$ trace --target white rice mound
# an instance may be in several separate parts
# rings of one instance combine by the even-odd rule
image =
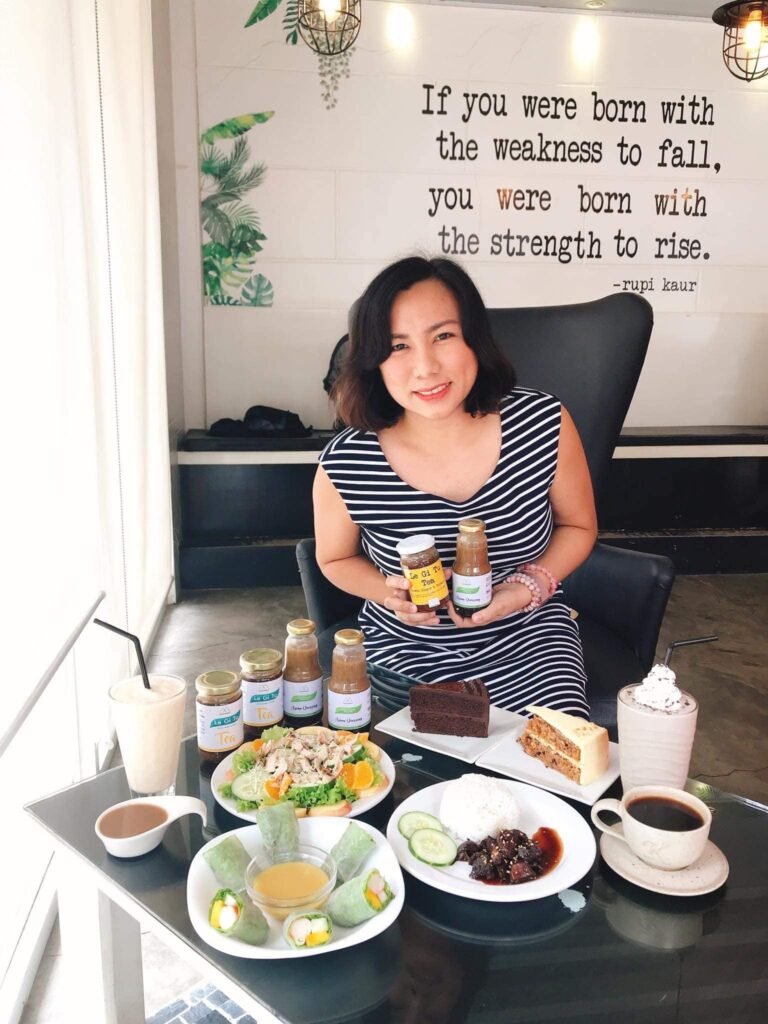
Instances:
[[[504,829],[517,828],[520,817],[519,806],[509,787],[504,781],[477,774],[467,774],[449,783],[446,787],[442,797],[438,816],[445,829],[461,841],[468,839],[477,842]]]

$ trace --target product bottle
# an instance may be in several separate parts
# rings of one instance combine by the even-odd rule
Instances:
[[[285,662],[283,672],[283,697],[285,717],[285,725],[293,728],[321,723],[323,707],[323,679],[318,657],[318,642],[315,633],[315,623],[308,619],[296,619],[287,624],[288,635],[285,646]]]
[[[201,760],[215,764],[243,744],[244,737],[242,715],[243,703],[238,673],[222,670],[203,672],[196,680],[196,709],[198,748]]]
[[[283,703],[282,652],[272,649],[254,649],[241,654],[240,659],[243,699],[243,720],[245,739],[250,740],[259,738],[263,730],[271,726],[281,724],[283,717]]]
[[[369,727],[371,719],[371,686],[367,673],[362,631],[353,629],[338,630],[334,637],[336,645],[333,652],[331,676],[328,681],[327,705],[328,711],[328,725],[334,729],[358,732]]]
[[[417,612],[429,613],[446,606],[449,593],[440,557],[432,535],[422,534],[403,539],[396,545],[404,575],[410,584],[410,599],[416,607]]]
[[[492,598],[492,571],[488,558],[487,541],[484,522],[479,519],[470,518],[459,521],[459,533],[457,539],[457,551],[451,580],[453,604],[459,616],[467,618],[477,611],[488,606]]]

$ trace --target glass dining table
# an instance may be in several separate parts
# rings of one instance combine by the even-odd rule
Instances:
[[[467,899],[430,887],[405,872],[405,905],[398,919],[384,933],[353,947],[307,958],[275,960],[243,959],[215,950],[195,934],[187,911],[186,884],[190,862],[198,850],[217,834],[248,824],[220,807],[211,793],[210,768],[199,762],[195,737],[183,740],[176,792],[202,798],[208,810],[206,827],[196,815],[171,824],[161,846],[136,860],[119,860],[107,854],[93,830],[99,812],[130,796],[123,768],[115,768],[27,806],[27,810],[56,841],[63,950],[79,1021],[144,1022],[140,930],[149,930],[262,1024],[342,1024],[502,1024],[589,1021],[629,1024],[752,1024],[768,1022],[768,807],[692,782],[688,785],[713,811],[711,839],[726,855],[731,870],[726,885],[703,896],[670,897],[648,892],[617,876],[598,855],[590,871],[567,891],[541,899],[503,904]],[[395,807],[417,790],[479,768],[373,731],[372,736],[396,763],[396,778],[390,795],[361,819],[384,832]],[[588,806],[571,804],[589,821]],[[619,794],[618,782],[606,794]]]

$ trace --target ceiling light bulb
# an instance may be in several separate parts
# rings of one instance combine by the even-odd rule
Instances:
[[[340,9],[340,0],[319,0],[319,8],[326,20],[329,24],[333,23],[338,17],[341,12]]]
[[[757,10],[750,13],[749,17],[744,27],[743,39],[745,48],[750,51],[758,51],[763,41],[763,28],[762,15],[761,11]]]

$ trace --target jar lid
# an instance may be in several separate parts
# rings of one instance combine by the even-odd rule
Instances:
[[[350,646],[363,644],[364,636],[362,631],[354,629],[343,629],[336,632],[334,638],[336,644],[343,646]]]
[[[198,676],[195,683],[198,693],[209,695],[220,695],[239,690],[240,686],[240,678],[237,672],[225,670],[210,670]]]
[[[282,652],[272,649],[252,649],[241,654],[240,659],[240,666],[243,671],[249,671],[266,672],[279,669],[282,665]]]
[[[461,533],[472,534],[482,532],[485,530],[485,524],[482,520],[474,518],[469,518],[459,521],[459,529]]]
[[[396,544],[396,549],[401,556],[406,556],[416,554],[435,546],[435,538],[431,535],[423,534],[405,538]]]
[[[303,636],[315,634],[316,629],[316,625],[313,620],[300,618],[293,620],[287,624],[287,631],[290,636]]]

